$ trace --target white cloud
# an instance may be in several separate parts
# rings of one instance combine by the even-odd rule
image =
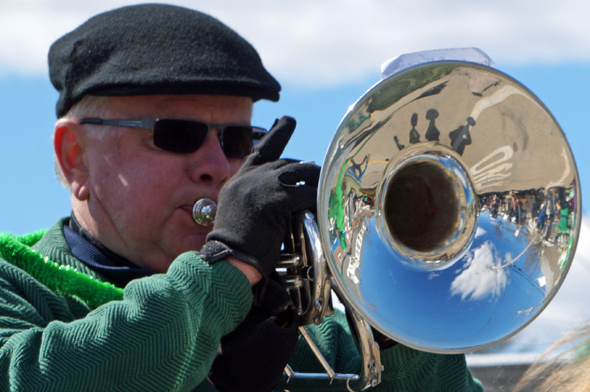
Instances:
[[[588,61],[590,57],[590,28],[587,23],[590,13],[590,3],[571,0],[556,2],[550,0],[528,1],[501,0],[490,2],[455,0],[444,2],[432,0],[401,1],[367,0],[363,1],[337,0],[284,2],[224,0],[202,2],[179,0],[170,3],[192,7],[216,16],[251,41],[260,52],[268,68],[282,80],[323,86],[353,81],[377,73],[381,62],[400,53],[436,48],[476,46],[484,50],[499,64],[542,62]],[[22,0],[18,2],[0,1],[0,74],[10,72],[46,74],[46,52],[53,41],[94,14],[138,1],[104,0],[100,2],[83,0]]]
[[[486,230],[478,226],[476,229],[475,238],[481,237],[481,236],[486,234]]]
[[[461,299],[478,300],[487,297],[496,297],[502,294],[508,282],[509,276],[506,268],[493,268],[501,266],[502,259],[497,256],[494,244],[486,241],[478,248],[473,250],[467,261],[464,269],[455,279],[451,285],[451,295],[460,295]],[[512,260],[512,257],[504,259]]]

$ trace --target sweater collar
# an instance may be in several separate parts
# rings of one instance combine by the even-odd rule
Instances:
[[[152,275],[156,272],[147,268],[142,268],[138,267],[128,260],[121,256],[111,251],[85,230],[81,227],[73,215],[68,225],[64,225],[63,230],[65,238],[71,250],[72,255],[78,259],[88,267],[104,276],[108,281],[119,287],[123,287],[132,280]]]

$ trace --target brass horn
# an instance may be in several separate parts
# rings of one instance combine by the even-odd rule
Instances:
[[[536,318],[554,297],[567,273],[575,252],[581,221],[580,185],[576,165],[562,129],[542,102],[519,82],[492,67],[464,61],[437,61],[408,68],[383,80],[367,91],[349,110],[341,122],[328,149],[320,178],[317,221],[308,213],[298,218],[291,244],[286,244],[284,276],[306,324],[319,323],[330,310],[330,291],[335,290],[355,322],[364,364],[360,375],[338,374],[325,363],[326,375],[300,374],[287,367],[282,387],[289,390],[305,389],[311,380],[326,379],[327,389],[362,390],[379,383],[381,370],[379,350],[373,338],[372,327],[398,342],[420,350],[439,353],[465,353],[486,348],[512,337]]]

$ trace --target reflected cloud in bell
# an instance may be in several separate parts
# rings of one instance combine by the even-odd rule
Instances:
[[[486,230],[480,227],[477,227],[476,229],[475,238],[481,237],[482,236],[486,234]]]
[[[508,280],[508,270],[504,268],[493,268],[501,266],[501,258],[497,257],[495,248],[491,242],[485,242],[478,248],[473,251],[465,264],[465,268],[454,280],[451,285],[451,295],[460,295],[462,300],[478,300],[484,297],[496,297],[500,295],[506,287]]]

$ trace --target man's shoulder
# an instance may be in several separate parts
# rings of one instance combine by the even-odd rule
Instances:
[[[63,233],[63,228],[70,218],[62,218],[51,227],[28,234],[15,236],[5,233],[0,234],[0,295],[4,298],[12,298],[9,302],[13,304],[21,303],[20,310],[29,309],[33,313],[44,314],[48,309],[52,309],[52,317],[66,321],[73,317],[85,315],[90,309],[87,304],[74,296],[60,295],[59,283],[62,276],[57,270],[70,270],[85,272],[86,268],[83,263],[76,259],[72,254]]]
[[[10,286],[31,288],[35,286],[41,287],[46,286],[43,277],[50,279],[56,275],[55,270],[60,268],[76,270],[81,270],[86,274],[86,267],[72,255],[63,233],[63,227],[67,222],[68,218],[62,218],[50,228],[23,235],[13,235],[6,233],[0,233],[0,277],[4,282],[5,289]]]
[[[55,224],[45,231],[43,235],[39,240],[39,241],[32,245],[31,248],[51,259],[56,262],[60,263],[61,259],[68,256],[73,257],[69,246],[65,238],[64,231],[64,227],[69,222],[69,218],[62,218],[55,223]],[[59,255],[59,258],[54,256]]]
[[[64,232],[64,227],[68,225],[70,218],[66,217],[58,220],[55,224],[45,231],[42,237],[31,248],[42,255],[48,260],[58,264],[62,266],[71,268],[80,272],[98,279],[102,279],[100,275],[88,267],[81,261],[73,255],[70,246],[67,241]]]

